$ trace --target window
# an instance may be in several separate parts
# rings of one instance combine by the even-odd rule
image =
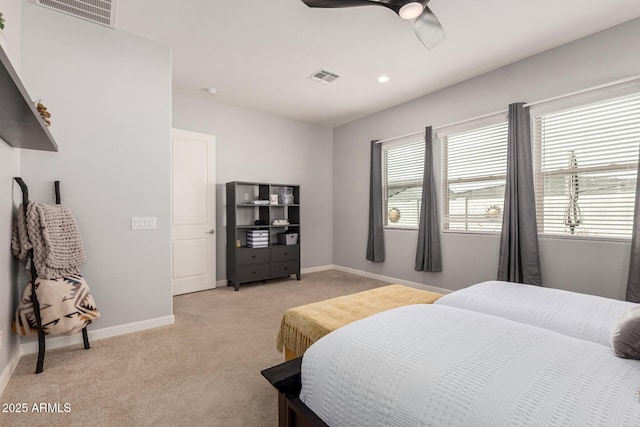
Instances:
[[[493,232],[501,230],[506,175],[507,155],[507,142],[508,128],[503,116],[500,123],[463,132],[447,135],[442,138],[443,146],[443,229],[453,231],[486,231]]]
[[[632,232],[640,138],[640,93],[562,111],[535,116],[535,175],[538,231],[543,234],[589,237],[630,238]]]
[[[424,167],[424,141],[406,143],[401,145],[395,144],[382,147],[382,168],[383,218],[383,224],[388,227],[405,228],[417,228],[419,220],[421,202]]]

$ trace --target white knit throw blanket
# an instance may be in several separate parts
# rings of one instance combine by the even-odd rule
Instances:
[[[61,205],[48,205],[30,201],[27,206],[27,220],[25,225],[22,204],[19,208],[14,224],[12,240],[12,253],[22,261],[27,259],[29,250],[33,247],[34,264],[39,277],[47,279],[56,279],[61,277],[79,274],[79,268],[86,260],[84,249],[76,222],[70,210]]]

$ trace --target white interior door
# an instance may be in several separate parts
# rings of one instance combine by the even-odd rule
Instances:
[[[172,136],[172,250],[172,294],[176,295],[215,288],[216,281],[215,258],[216,239],[215,220],[215,136],[176,129],[172,129]]]

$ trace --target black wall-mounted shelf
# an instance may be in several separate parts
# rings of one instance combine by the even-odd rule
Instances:
[[[0,137],[10,145],[17,148],[57,152],[59,148],[37,110],[3,48],[0,45]]]

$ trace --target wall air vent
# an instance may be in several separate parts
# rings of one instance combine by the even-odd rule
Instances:
[[[35,0],[38,5],[74,16],[86,20],[102,25],[114,28],[115,20],[115,4],[116,0]]]
[[[323,69],[321,69],[308,76],[310,80],[324,84],[328,84],[340,77],[336,74]]]

